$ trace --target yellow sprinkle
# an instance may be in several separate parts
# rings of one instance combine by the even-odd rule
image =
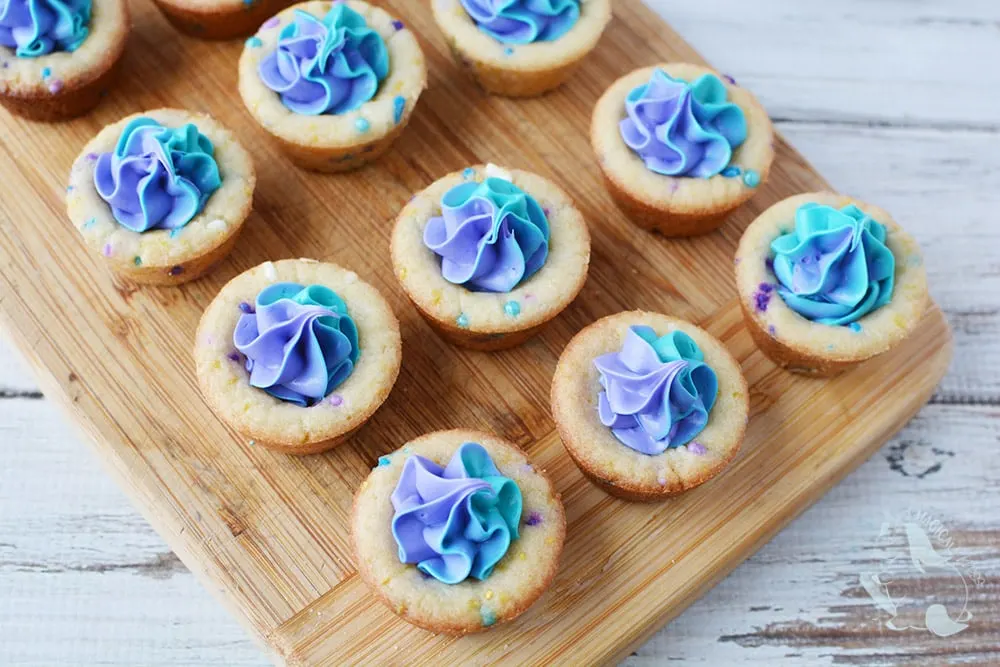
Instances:
[[[391,576],[387,576],[382,580],[381,585],[384,585],[382,586],[388,585],[392,578]]]
[[[227,381],[227,385],[231,386],[235,384],[239,381],[239,377],[232,377]]]
[[[545,539],[545,543],[546,545],[550,545],[554,543],[554,541],[552,537],[546,537]]]
[[[214,360],[211,365],[212,369],[216,369],[216,370],[221,368],[221,361],[217,360]]]
[[[247,412],[251,409],[251,405],[250,402],[245,402],[243,406],[243,412]]]
[[[500,605],[505,605],[509,602],[510,598],[510,596],[506,593],[501,593],[498,598]]]
[[[491,590],[487,590],[485,593],[485,599],[489,600],[493,598],[495,593]]]
[[[400,270],[399,275],[400,280],[405,280],[407,276],[407,272],[408,273],[406,268],[404,268]]]
[[[523,551],[519,553],[518,556],[520,560],[526,560],[526,555]]]
[[[431,293],[432,297],[432,304],[436,305],[440,304],[443,296],[442,292],[438,289],[434,289]]]
[[[742,397],[742,393],[740,392],[733,392],[732,397],[737,399]]]
[[[899,328],[904,329],[906,328],[906,323],[905,318],[901,315],[897,314],[893,320],[894,324]]]
[[[479,608],[480,604],[477,600],[473,599],[470,599],[467,604],[468,608],[471,610],[476,610]]]

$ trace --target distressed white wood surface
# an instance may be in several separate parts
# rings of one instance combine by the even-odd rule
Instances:
[[[955,329],[956,359],[933,401],[894,441],[625,662],[634,667],[677,661],[686,664],[885,664],[1000,663],[1000,311],[1000,190],[1000,97],[1000,4],[994,0],[783,0],[678,2],[647,0],[711,61],[757,92],[784,133],[836,187],[889,208],[924,244],[932,290]],[[14,351],[0,343],[0,665],[264,665],[266,659],[124,499],[58,413],[40,394]],[[966,558],[983,582],[973,588],[974,615],[967,630],[947,639],[916,631],[892,632],[859,584],[859,576],[887,556],[874,547],[884,520],[908,509],[927,512],[951,531],[955,555]],[[943,580],[928,575],[918,597],[948,597]]]

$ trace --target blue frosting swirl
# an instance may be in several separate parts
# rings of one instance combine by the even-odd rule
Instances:
[[[550,230],[546,215],[535,199],[508,180],[489,176],[482,183],[466,182],[452,188],[442,197],[442,216],[431,218],[424,230],[424,244],[442,258],[442,275],[447,281],[481,291],[509,292],[540,269],[547,259]]]
[[[279,94],[283,105],[295,113],[306,115],[340,114],[356,109],[376,96],[380,83],[389,73],[389,53],[383,38],[367,26],[365,18],[343,3],[338,3],[321,19],[301,10],[294,10],[294,20],[281,31],[276,49],[261,60],[258,69],[261,79],[266,86]]]
[[[14,48],[17,57],[38,57],[57,51],[72,52],[80,46],[88,35],[92,8],[91,0],[2,0],[0,4],[0,46]]]
[[[578,21],[580,14],[580,0],[460,0],[469,15],[482,31],[503,43],[512,44],[526,44],[536,42],[554,41],[567,33]]]
[[[212,142],[191,123],[175,129],[164,126],[151,118],[141,117],[129,122],[124,129],[113,152],[100,154],[95,165],[94,182],[98,194],[110,205],[114,217],[123,227],[141,233],[151,229],[174,229],[182,227],[201,211],[208,199],[222,184]]]
[[[772,241],[774,273],[779,283],[776,290],[788,306],[809,320],[828,325],[848,325],[890,302],[893,294],[896,258],[886,244],[886,228],[852,204],[840,209],[814,203],[806,203],[796,211],[795,230]]]
[[[485,580],[507,552],[512,541],[519,537],[519,525],[523,503],[520,489],[514,481],[499,472],[485,448],[477,443],[468,442],[461,445],[445,468],[426,458],[415,455],[406,460],[401,476],[391,496],[391,501],[395,510],[391,526],[401,562],[416,564],[418,569],[446,584],[457,584],[470,577]]]
[[[673,78],[661,69],[655,69],[649,82],[636,87],[627,95],[625,105],[627,117],[620,122],[619,129],[624,142],[640,157],[651,171],[664,175],[709,178],[721,173],[731,162],[734,150],[745,142],[748,132],[745,114],[739,106],[730,102],[725,84],[715,75],[705,74],[692,83]]]
[[[601,423],[610,428],[617,439],[630,448],[647,455],[656,455],[688,443],[704,429],[718,393],[718,379],[713,369],[704,363],[703,353],[691,337],[677,330],[660,338],[649,326],[633,326],[627,331],[622,350],[597,357],[594,361],[603,388],[598,397],[598,413]]]
[[[250,384],[281,400],[305,407],[313,405],[328,395],[351,375],[360,353],[357,327],[348,313],[346,304],[334,291],[319,285],[304,286],[294,283],[276,283],[262,290],[256,297],[255,308],[248,308],[238,321],[233,334],[234,345],[246,358],[246,367],[250,374]]]

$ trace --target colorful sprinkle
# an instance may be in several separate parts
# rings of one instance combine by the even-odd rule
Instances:
[[[105,257],[110,257],[112,254],[112,248],[111,244],[107,244],[103,247],[102,252]]]
[[[771,298],[774,287],[772,285],[765,283],[761,283],[758,288],[753,297],[756,310],[761,313],[766,312]]]
[[[773,273],[774,267],[774,258],[772,257],[767,257],[765,260],[765,265],[767,269]]]
[[[96,223],[96,218],[93,218],[93,217],[88,219],[88,220],[84,222],[81,228],[83,229],[87,229],[95,225]]]
[[[850,330],[853,332],[858,333],[862,331],[862,328],[860,324],[856,322],[853,322],[848,325]]]
[[[468,180],[472,179],[475,175],[475,170],[470,167],[463,170],[462,175],[463,179]]]
[[[469,320],[468,316],[464,313],[462,313],[456,318],[456,322],[459,327],[464,328],[468,328],[469,324]]]
[[[41,72],[41,75],[43,79],[47,79],[51,76],[52,72],[51,68],[47,67],[44,67]]]
[[[142,265],[142,260],[140,256],[135,256],[133,262],[136,267],[138,267]]]
[[[250,48],[256,48],[262,46],[263,42],[260,38],[255,36],[251,36],[246,40],[245,45]]]
[[[257,445],[256,444],[256,441],[253,439],[251,439],[248,441],[248,445],[253,446]]]
[[[247,314],[251,314],[255,312],[253,307],[249,303],[245,302],[241,302],[238,307],[243,313]]]
[[[362,133],[368,132],[370,128],[370,123],[367,119],[363,118],[358,118],[355,122],[355,126],[358,131]]]
[[[748,187],[755,188],[759,186],[761,181],[760,176],[756,171],[751,170],[747,170],[743,177],[744,182]]]
[[[493,590],[487,590],[484,595],[485,599],[489,600],[493,598],[495,594]]]
[[[269,19],[262,24],[260,28],[266,29],[270,29],[275,27],[280,24],[280,19],[276,16]]]
[[[381,456],[378,460],[378,466],[381,467],[389,466],[391,463],[391,458],[388,456]]]
[[[64,85],[62,81],[63,80],[55,79],[50,84],[48,88],[51,94],[55,94],[59,93],[63,89]]]
[[[401,21],[395,18],[391,24],[393,28],[397,31],[401,31],[401,30],[405,29],[405,24]]]
[[[512,317],[517,317],[521,311],[521,307],[517,301],[512,300],[504,303],[504,311],[507,316]]]
[[[727,166],[720,174],[725,177],[730,178],[738,177],[742,172],[740,167],[736,166]]]
[[[180,275],[183,271],[183,267],[179,265],[175,265],[169,269],[168,274],[171,276],[176,276]]]
[[[254,0],[243,0],[243,4],[248,8],[253,4]]]
[[[394,97],[393,105],[394,123],[399,124],[402,119],[406,103],[406,99],[401,96]]]
[[[768,333],[772,336],[776,336],[776,330],[775,326],[772,324],[768,326]]]
[[[727,74],[723,74],[723,77],[729,84],[734,85],[738,85],[736,81],[731,75]]]
[[[687,445],[688,451],[693,454],[698,455],[703,455],[707,453],[707,449],[700,443],[696,442],[692,442]]]
[[[504,50],[504,55],[508,56],[512,56],[514,53],[514,49],[510,47],[506,47]]]
[[[233,351],[228,354],[227,355],[227,359],[228,359],[234,362],[239,362],[240,360],[240,356],[238,352],[234,351]]]
[[[338,407],[342,405],[344,401],[342,397],[338,394],[331,394],[328,400],[330,404],[335,407]]]
[[[483,607],[480,611],[481,615],[481,621],[483,626],[486,627],[492,626],[496,621],[496,615],[494,611]]]
[[[90,152],[85,156],[88,161],[95,161],[97,160],[99,156],[95,153],[94,152]]]
[[[526,521],[526,525],[530,526],[534,526],[538,525],[542,523],[542,517],[540,513],[536,511],[532,511]]]

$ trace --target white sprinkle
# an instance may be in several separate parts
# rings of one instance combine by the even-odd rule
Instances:
[[[492,163],[488,163],[485,169],[485,173],[487,177],[505,179],[503,180],[512,181],[512,175],[509,171],[498,166]]]
[[[348,284],[352,284],[357,281],[358,277],[356,273],[348,271],[345,275],[345,282]]]
[[[263,264],[262,268],[265,278],[270,281],[273,281],[277,279],[277,275],[276,270],[272,262],[268,261]]]
[[[306,263],[318,263],[318,260],[310,258],[299,258],[299,260],[298,261]]]
[[[207,229],[211,232],[222,232],[226,230],[227,226],[225,221],[221,219],[216,219],[211,221],[207,225]]]

